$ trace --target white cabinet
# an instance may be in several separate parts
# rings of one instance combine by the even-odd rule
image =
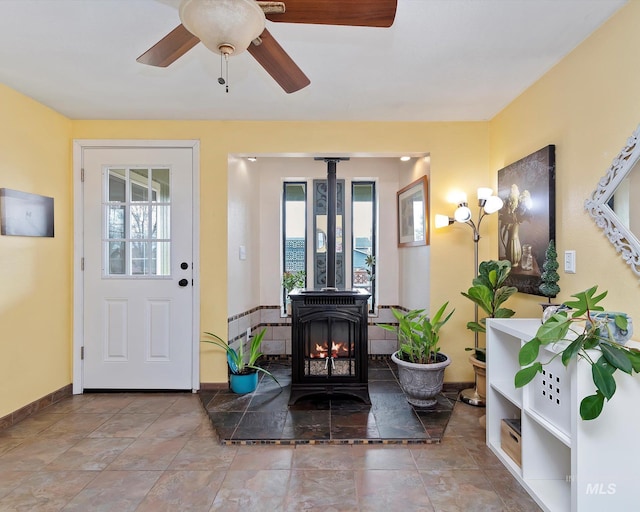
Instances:
[[[611,401],[606,403],[600,418],[584,422],[579,415],[579,405],[582,398],[595,392],[590,367],[584,360],[565,368],[558,357],[545,367],[545,373],[523,388],[515,389],[514,376],[519,369],[518,352],[522,344],[534,337],[541,324],[539,319],[487,319],[487,382],[486,439],[487,445],[544,510],[556,512],[587,511],[623,512],[640,509],[640,485],[636,470],[640,463],[640,443],[637,432],[640,428],[640,377],[616,372],[617,390]],[[521,468],[501,448],[501,421],[506,418],[521,418]],[[541,360],[545,363],[564,347],[542,347]]]

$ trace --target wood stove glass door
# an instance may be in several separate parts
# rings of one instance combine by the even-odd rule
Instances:
[[[307,326],[304,347],[304,377],[333,378],[357,377],[356,360],[356,335],[358,326],[357,322],[330,316],[318,321],[310,321]]]

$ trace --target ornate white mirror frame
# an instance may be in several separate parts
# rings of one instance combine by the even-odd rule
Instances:
[[[638,203],[638,196],[634,196],[625,185],[621,186],[624,180],[629,177],[637,163],[636,174],[640,173],[640,127],[639,125],[627,141],[626,145],[613,161],[607,172],[599,181],[597,187],[585,202],[584,206],[594,220],[597,226],[601,228],[616,250],[636,275],[640,277],[640,242],[629,226],[629,222],[623,220],[612,208],[613,198],[617,202],[623,202],[614,197],[619,190],[627,194],[624,203],[628,208],[633,203]],[[628,209],[624,216],[628,217]]]

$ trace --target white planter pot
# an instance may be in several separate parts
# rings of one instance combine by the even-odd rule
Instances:
[[[443,353],[438,354],[445,359],[440,362],[429,364],[418,364],[404,361],[398,357],[398,351],[391,356],[398,367],[398,374],[401,387],[406,396],[408,402],[413,405],[420,407],[431,407],[437,403],[436,397],[442,390],[444,379],[444,372],[447,366],[451,363],[451,359]]]

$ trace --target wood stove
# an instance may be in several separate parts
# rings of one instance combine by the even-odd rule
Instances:
[[[350,395],[370,404],[368,389],[368,341],[367,330],[369,294],[363,290],[336,290],[322,291],[298,290],[290,294],[292,305],[292,381],[289,405],[293,404],[302,397],[315,394],[336,395]]]
[[[289,405],[294,404],[300,397],[317,394],[343,394],[355,396],[370,405],[368,390],[368,301],[370,294],[363,290],[337,290],[336,285],[336,162],[349,158],[315,158],[327,162],[327,216],[326,287],[320,290],[295,290],[289,295],[292,306],[292,383]]]

